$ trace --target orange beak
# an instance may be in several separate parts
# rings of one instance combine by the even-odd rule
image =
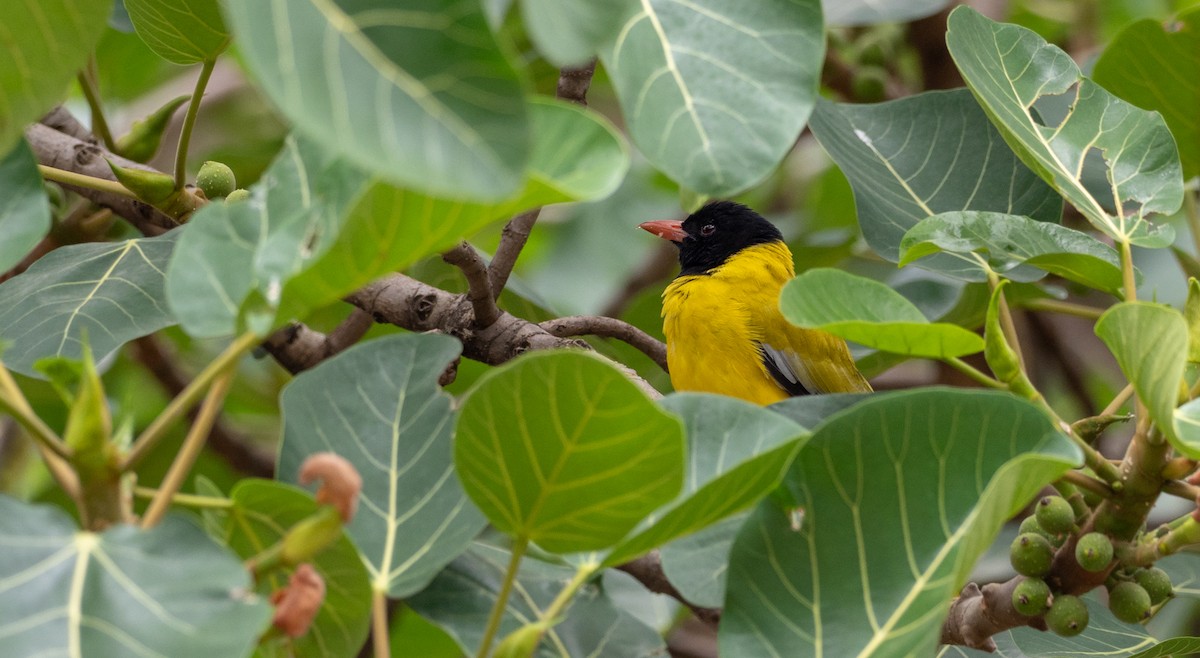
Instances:
[[[657,220],[655,221],[650,221],[639,224],[639,227],[661,238],[675,242],[680,242],[687,237],[687,233],[682,229],[682,220]]]

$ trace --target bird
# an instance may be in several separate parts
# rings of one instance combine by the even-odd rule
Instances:
[[[809,394],[871,392],[870,385],[856,367],[844,339],[823,331],[796,327],[783,318],[778,303],[782,287],[795,276],[793,256],[776,227],[749,207],[732,201],[717,201],[706,204],[684,220],[659,220],[640,223],[639,227],[676,245],[679,253],[680,272],[662,293],[662,313],[670,378],[675,390],[723,394],[764,406],[793,396]]]

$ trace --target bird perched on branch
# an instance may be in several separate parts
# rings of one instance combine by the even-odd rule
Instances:
[[[683,221],[670,220],[640,223],[640,227],[678,246],[681,272],[663,292],[663,315],[671,380],[676,390],[718,393],[765,405],[797,394],[871,391],[870,385],[857,369],[844,340],[826,332],[799,328],[787,322],[777,308],[781,287],[795,276],[792,255],[775,226],[745,205],[719,200],[703,207]]]

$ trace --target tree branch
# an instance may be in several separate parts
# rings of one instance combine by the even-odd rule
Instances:
[[[667,595],[674,598],[688,607],[698,619],[713,627],[717,626],[721,616],[721,610],[697,606],[687,601],[683,596],[666,577],[662,567],[661,557],[658,551],[654,550],[647,554],[617,567],[637,580],[651,592]]]
[[[645,354],[664,370],[668,370],[665,344],[638,328],[615,318],[599,316],[569,316],[540,323],[539,326],[555,336],[562,338],[585,335],[593,335],[620,340],[634,347]]]
[[[490,283],[488,267],[477,251],[464,240],[443,255],[443,260],[461,270],[468,282],[468,291],[465,295],[472,305],[476,327],[486,328],[495,322],[500,314]]]
[[[294,322],[277,330],[262,343],[261,347],[273,356],[278,363],[292,374],[296,374],[313,367],[322,361],[335,355],[358,342],[374,324],[374,319],[370,314],[358,308],[354,308],[350,315],[327,335],[312,329],[300,322]]]

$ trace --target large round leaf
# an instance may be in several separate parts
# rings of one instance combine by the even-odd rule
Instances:
[[[478,0],[424,0],[397,5],[389,0],[298,0],[289,2],[226,2],[225,8],[245,60],[267,94],[300,131],[367,170],[419,190],[453,198],[498,199],[517,189],[529,150],[525,100],[514,68],[504,57],[485,20]]]
[[[633,4],[615,42],[599,54],[614,84],[633,139],[649,160],[683,186],[711,196],[728,196],[745,189],[767,176],[791,149],[816,100],[825,47],[819,0],[757,0],[753,2],[643,0]]]
[[[1004,393],[935,388],[878,395],[834,416],[817,429],[785,478],[780,495],[763,501],[743,528],[732,549],[726,603],[718,637],[722,655],[933,656],[946,606],[965,582],[975,561],[985,552],[1003,524],[1044,486],[1081,461],[1079,451],[1034,405]]]
[[[455,438],[454,460],[466,491],[497,528],[554,552],[582,552],[610,547],[634,528],[649,513],[677,496],[683,483],[684,444],[680,423],[648,399],[623,373],[601,357],[578,351],[529,353],[483,376],[464,402]]]
[[[191,64],[214,58],[225,48],[229,41],[229,36],[221,16],[218,0],[123,0],[123,5],[139,37],[159,56],[178,64]]]
[[[270,620],[271,609],[263,599],[245,594],[252,588],[251,579],[239,561],[186,519],[169,516],[150,531],[119,524],[99,534],[81,531],[66,514],[54,507],[27,505],[0,494],[0,633],[6,655],[132,656],[157,655],[181,658],[248,655]]]
[[[366,560],[374,589],[400,598],[424,588],[439,570],[461,552],[482,528],[486,522],[464,493],[451,462],[451,440],[455,417],[450,397],[437,386],[437,379],[461,349],[457,341],[444,335],[412,334],[386,337],[361,344],[301,374],[282,393],[284,432],[277,471],[279,479],[295,483],[301,463],[313,452],[332,451],[351,461],[363,478],[359,510],[347,530]]]

